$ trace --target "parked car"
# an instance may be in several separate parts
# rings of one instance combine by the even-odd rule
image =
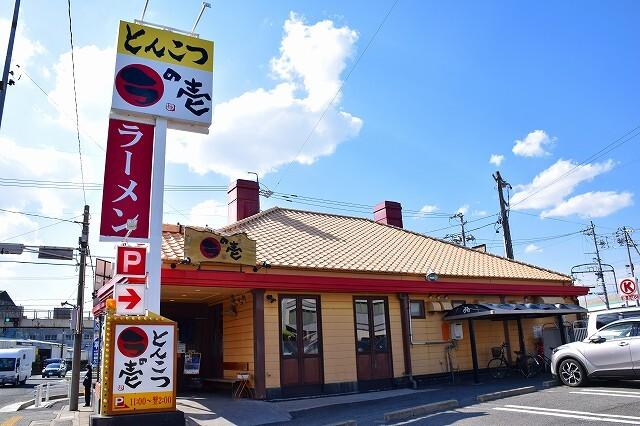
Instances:
[[[593,335],[596,331],[613,322],[618,320],[630,318],[640,318],[640,307],[624,307],[622,308],[616,308],[598,311],[590,312],[587,323],[587,336]]]
[[[51,363],[45,367],[42,372],[42,376],[43,378],[56,376],[61,378],[65,376],[66,370],[65,365],[60,363]]]
[[[574,342],[557,347],[553,350],[551,366],[551,373],[565,385],[574,387],[583,385],[590,379],[594,378],[621,379],[636,379],[640,377],[640,317],[636,317],[612,322],[600,329],[583,341]]]

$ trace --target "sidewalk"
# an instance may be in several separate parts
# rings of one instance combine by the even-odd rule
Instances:
[[[177,408],[185,413],[186,425],[239,425],[246,426],[266,424],[310,425],[324,425],[352,419],[362,424],[383,423],[383,412],[451,399],[457,399],[461,406],[475,403],[478,395],[490,393],[527,386],[534,386],[541,390],[546,378],[526,379],[514,377],[501,380],[490,380],[477,384],[467,380],[454,384],[438,383],[423,389],[414,390],[405,388],[389,390],[321,397],[305,398],[269,402],[246,399],[233,400],[224,394],[193,393],[177,397]],[[33,422],[28,426],[88,426],[92,408],[80,407],[80,412],[70,413],[66,404],[57,415],[55,420],[48,422]]]

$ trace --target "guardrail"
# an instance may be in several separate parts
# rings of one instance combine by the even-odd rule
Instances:
[[[64,396],[68,397],[70,393],[70,383],[60,382],[55,383],[51,383],[41,384],[34,387],[34,407],[40,407],[43,402],[48,402],[52,396]]]

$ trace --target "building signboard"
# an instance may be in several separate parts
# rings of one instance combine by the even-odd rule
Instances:
[[[151,314],[147,316],[107,316],[105,335],[105,349],[103,371],[107,372],[104,377],[102,395],[103,400],[101,413],[108,415],[113,415],[152,412],[175,411],[176,403],[175,393],[176,389],[176,323],[166,318]]]
[[[169,123],[186,123],[206,127],[210,126],[212,118],[213,64],[213,42],[175,32],[129,22],[121,21],[119,27],[114,85],[112,100],[112,110],[120,113],[166,118]]]
[[[637,281],[635,278],[621,278],[618,283],[618,293],[622,299],[627,301],[632,300],[639,300]]]
[[[109,124],[104,179],[100,231],[100,241],[122,241],[128,234],[128,240],[145,242],[149,237],[149,222],[151,191],[152,161],[154,133],[154,126],[146,124],[110,119]]]
[[[211,231],[203,231],[192,228],[185,227],[184,248],[185,257],[188,257],[193,264],[198,264],[204,262],[213,262],[243,265],[256,265],[256,242],[248,238],[245,233],[230,235],[225,236]]]

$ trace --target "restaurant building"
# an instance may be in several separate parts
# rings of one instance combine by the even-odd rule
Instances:
[[[248,373],[248,382],[254,397],[262,399],[326,393],[336,393],[414,385],[429,378],[475,372],[483,369],[491,357],[491,348],[507,341],[512,351],[518,348],[533,352],[540,336],[535,330],[558,327],[564,340],[562,316],[581,312],[575,298],[586,293],[588,288],[574,286],[569,276],[532,265],[464,247],[404,229],[400,203],[386,201],[376,206],[372,219],[275,207],[261,212],[259,205],[259,188],[257,182],[237,180],[229,188],[229,225],[216,231],[181,225],[163,226],[161,314],[179,323],[179,372],[188,371],[193,374],[178,374],[178,388],[234,382],[239,373]],[[183,368],[186,354],[198,353],[199,368],[193,369],[191,356],[188,368]]]

